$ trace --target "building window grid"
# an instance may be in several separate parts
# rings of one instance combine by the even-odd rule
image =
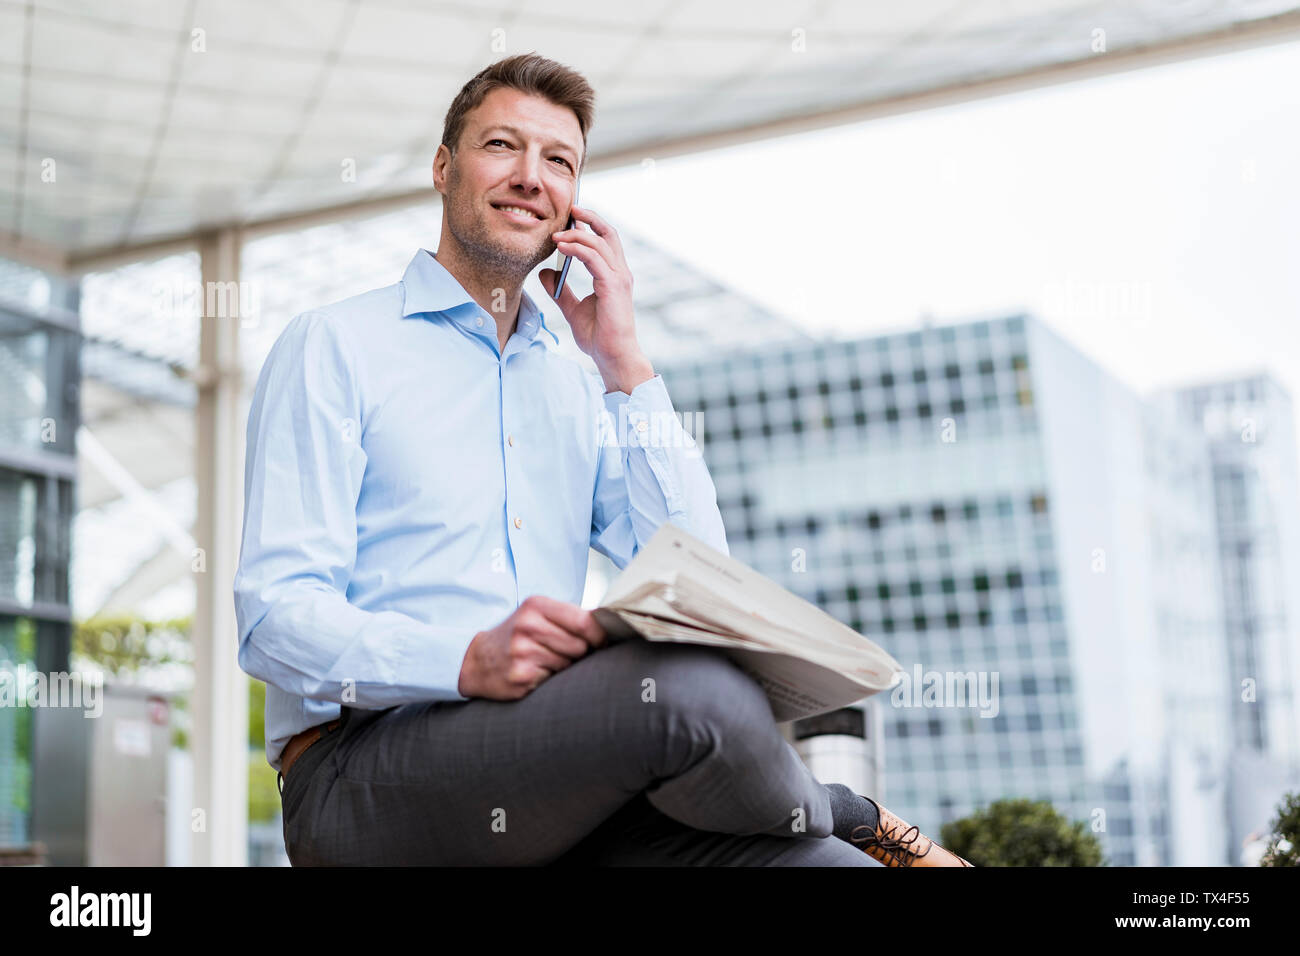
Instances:
[[[919,605],[920,610],[928,619],[947,614],[952,605],[944,601],[942,594],[941,572],[943,570],[933,563],[917,558],[925,563],[917,570],[921,577],[921,594],[922,600]],[[959,597],[957,604],[959,611],[962,612],[963,621],[978,602],[969,599],[969,593],[959,585],[953,589],[960,595],[965,594],[965,598]],[[849,402],[832,400],[831,405],[837,419],[848,412],[852,406]],[[1026,756],[1032,757],[1029,748],[1019,748],[1015,755],[1015,763],[1021,766],[1026,765]],[[902,533],[902,529],[888,529],[890,533],[896,530],[900,532],[893,535],[895,542],[902,541],[907,542],[916,540],[912,533]],[[852,610],[852,605],[848,602],[837,601],[832,604],[836,610],[846,615]],[[1040,584],[1048,581],[1055,582],[1055,573],[1048,569],[1040,572]],[[876,601],[875,595],[862,594],[858,607]],[[794,416],[798,411],[792,402],[775,403],[784,406],[784,410]],[[932,547],[947,535],[929,535],[930,540],[924,543]],[[895,405],[899,408],[898,415],[899,419],[903,419],[902,397],[895,397]],[[1063,738],[1058,734],[1051,740],[1051,745],[1063,746]],[[913,554],[929,553],[930,548],[924,546],[918,549],[913,545]],[[965,503],[957,503],[952,506],[954,510],[961,509],[963,513],[961,518],[965,519]],[[1022,585],[1022,590],[1026,591],[1026,610],[1030,605],[1027,586]],[[871,401],[864,401],[864,410],[869,414],[871,410]],[[959,581],[962,574],[953,568],[954,577]],[[770,424],[778,419],[770,413],[767,419]],[[1005,648],[1009,641],[999,639],[998,644]],[[874,557],[878,563],[882,556],[878,549]],[[1050,596],[1044,595],[1042,600],[1044,604],[1048,603]],[[933,376],[933,370],[927,370],[927,380]],[[1014,511],[1012,515],[1002,514],[1002,518],[1014,518]],[[906,626],[907,620],[901,620],[897,623],[901,626]],[[1071,723],[1062,714],[1062,724]],[[1049,732],[1045,730],[1037,732],[1039,736]],[[918,636],[912,633],[911,638],[915,642]],[[735,484],[739,486],[744,484],[738,480]],[[890,432],[897,432],[897,428],[891,428]],[[751,423],[755,420],[751,417],[747,420]],[[900,635],[905,635],[906,631],[900,631]],[[916,610],[909,606],[908,610]],[[1048,708],[1043,708],[1045,714]],[[886,394],[881,390],[880,395]],[[871,566],[867,560],[866,565]],[[909,600],[913,597],[909,594]],[[947,595],[950,597],[958,595]]]

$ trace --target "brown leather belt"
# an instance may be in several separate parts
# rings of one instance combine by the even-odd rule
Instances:
[[[303,752],[320,738],[325,730],[333,730],[342,722],[340,718],[331,722],[310,728],[292,737],[283,749],[281,755],[281,776],[287,781],[289,771],[293,763],[301,756]]]

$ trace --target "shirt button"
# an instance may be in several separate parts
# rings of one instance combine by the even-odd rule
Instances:
[[[639,421],[636,425],[636,430],[639,432],[645,432],[648,428],[647,422],[643,421]]]
[[[517,529],[522,527],[522,522],[521,518],[517,517],[514,520],[514,525]]]
[[[481,327],[484,325],[484,320],[482,316],[478,316],[476,319],[476,326]]]
[[[509,434],[507,439],[510,446],[513,446],[514,444],[513,436]]]

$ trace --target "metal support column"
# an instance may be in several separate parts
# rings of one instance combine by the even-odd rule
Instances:
[[[191,812],[192,864],[198,866],[243,866],[247,864],[248,722],[248,680],[237,664],[237,631],[233,599],[233,580],[237,563],[242,510],[243,451],[239,418],[241,385],[239,354],[239,295],[241,234],[230,228],[199,237],[203,297],[199,366],[197,370],[196,470],[197,502],[193,567],[196,586],[196,608],[194,621],[195,685],[192,701],[193,808]]]

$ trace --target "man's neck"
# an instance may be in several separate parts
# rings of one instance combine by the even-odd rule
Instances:
[[[492,316],[496,323],[499,349],[503,351],[516,326],[521,304],[523,278],[493,276],[481,274],[440,247],[439,252],[434,254],[437,260],[481,307]]]

